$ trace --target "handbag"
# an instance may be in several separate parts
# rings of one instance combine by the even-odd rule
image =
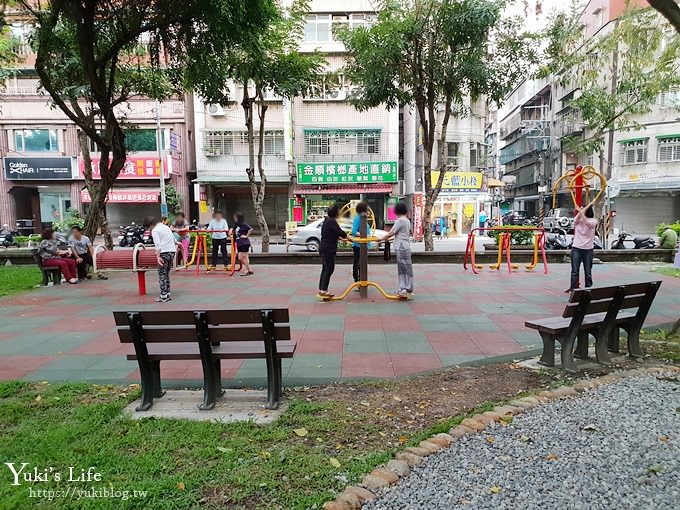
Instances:
[[[385,240],[384,245],[384,261],[389,262],[391,258],[391,251],[390,242]]]

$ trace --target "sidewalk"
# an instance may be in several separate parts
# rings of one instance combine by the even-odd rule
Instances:
[[[465,272],[460,265],[429,264],[415,266],[416,296],[408,302],[387,301],[370,289],[368,301],[361,301],[358,293],[352,293],[346,302],[320,303],[315,297],[319,268],[310,266],[256,266],[254,277],[229,277],[221,272],[195,277],[193,271],[173,273],[173,302],[162,305],[153,303],[157,282],[154,273],[147,273],[149,296],[137,297],[136,279],[132,273],[112,273],[109,281],[89,281],[74,287],[65,285],[40,289],[17,297],[0,300],[0,379],[22,378],[43,381],[86,381],[100,383],[130,383],[139,381],[136,364],[124,358],[132,347],[119,344],[111,313],[115,310],[182,309],[263,307],[290,307],[292,335],[299,345],[294,360],[284,360],[285,384],[309,384],[345,378],[402,376],[472,361],[481,361],[500,356],[518,356],[541,347],[539,335],[523,326],[527,319],[562,313],[569,268],[566,264],[551,264],[549,274],[519,272],[511,275],[504,271],[474,275]],[[596,285],[665,279],[646,325],[674,322],[680,309],[680,279],[651,274],[649,265],[605,264],[594,267]],[[226,385],[260,385],[265,379],[264,360],[224,361],[223,376]],[[201,384],[201,362],[163,362],[162,379],[169,385],[193,386]],[[396,267],[392,264],[369,267],[369,277],[391,291],[395,285]],[[332,282],[332,290],[339,292],[351,282],[348,266],[338,266]]]

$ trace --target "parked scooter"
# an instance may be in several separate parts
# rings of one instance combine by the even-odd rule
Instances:
[[[559,228],[552,232],[546,233],[546,244],[545,246],[546,250],[568,250],[572,248],[573,242],[573,237],[568,238],[566,230]],[[593,240],[593,248],[596,250],[600,250],[604,249],[604,245],[598,236],[595,236]]]
[[[652,249],[656,247],[656,242],[652,236],[634,236],[622,230],[619,234],[617,240],[613,242],[611,248],[614,249],[627,249],[625,242],[633,241],[633,249]]]
[[[118,240],[119,246],[124,247],[132,247],[138,244],[143,242],[143,239],[145,230],[143,227],[136,225],[133,221],[128,227],[121,226],[121,230],[119,231]]]
[[[4,225],[0,231],[0,247],[8,248],[13,246],[19,248],[19,243],[15,239],[16,233],[9,230],[8,225]]]

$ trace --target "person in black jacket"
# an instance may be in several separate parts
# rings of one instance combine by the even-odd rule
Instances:
[[[328,290],[330,280],[335,268],[335,262],[337,251],[337,243],[340,238],[347,239],[348,235],[340,227],[337,221],[339,213],[339,209],[337,205],[333,205],[328,209],[327,216],[322,225],[321,230],[321,240],[319,250],[322,260],[322,267],[319,284],[319,295],[323,297],[334,297]]]

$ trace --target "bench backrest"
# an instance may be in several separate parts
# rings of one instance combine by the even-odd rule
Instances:
[[[566,318],[573,317],[582,312],[584,316],[607,312],[617,313],[622,310],[638,309],[638,316],[644,321],[662,281],[649,282],[576,290],[572,292],[562,316]]]
[[[135,343],[133,322],[138,325],[145,343],[197,342],[201,322],[207,326],[207,339],[214,344],[222,342],[241,341],[265,341],[270,336],[275,340],[290,340],[289,313],[287,309],[248,309],[244,310],[167,311],[113,312],[114,318],[121,343]]]

